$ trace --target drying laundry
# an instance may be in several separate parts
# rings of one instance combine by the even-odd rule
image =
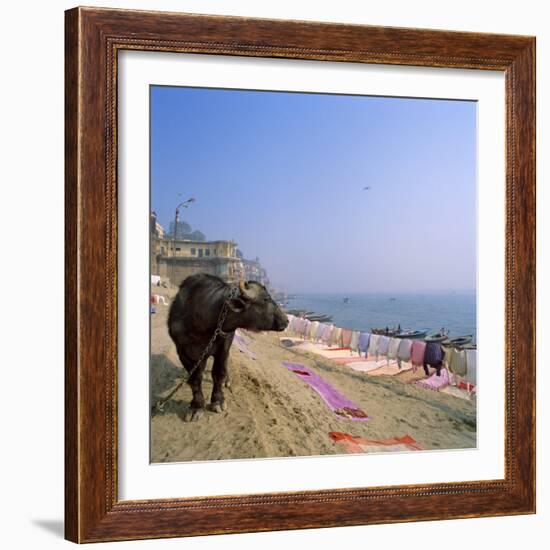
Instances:
[[[338,327],[334,327],[331,337],[331,345],[334,346],[338,347],[342,347],[342,328]]]
[[[353,351],[358,351],[359,347],[359,343],[360,333],[359,331],[353,331],[352,334],[350,345],[350,349]]]
[[[467,365],[466,350],[461,350],[453,349],[450,353],[449,364],[449,368],[452,373],[461,377],[465,376],[467,372]]]
[[[411,348],[411,361],[414,366],[423,366],[424,362],[425,355],[426,343],[422,341],[413,341]]]
[[[343,328],[345,329],[342,329],[342,347],[349,348],[351,343],[352,335],[352,330]]]
[[[387,355],[388,359],[393,359],[397,358],[397,354],[399,346],[401,342],[401,340],[396,338],[390,338]]]
[[[370,333],[366,332],[363,332],[360,334],[358,346],[360,352],[367,354],[368,346],[369,348]]]
[[[368,347],[368,351],[367,355],[369,356],[376,357],[378,356],[378,343],[380,336],[378,335],[372,334],[371,333]]]
[[[465,377],[467,381],[471,384],[475,386],[477,383],[477,351],[474,349],[465,350],[466,354],[466,362],[467,372]]]
[[[412,340],[408,339],[401,339],[397,352],[397,361],[400,368],[401,368],[403,362],[407,363],[411,360]]]
[[[377,352],[378,356],[379,355],[387,356],[389,348],[390,340],[390,338],[386,336],[379,336]]]

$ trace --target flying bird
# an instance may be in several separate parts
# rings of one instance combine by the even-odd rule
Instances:
[[[372,188],[369,186],[367,186],[362,189],[364,190],[369,190]]]

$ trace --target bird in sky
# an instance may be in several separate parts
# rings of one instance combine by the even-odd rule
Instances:
[[[362,189],[364,190],[369,190],[372,188],[369,186],[367,186]]]

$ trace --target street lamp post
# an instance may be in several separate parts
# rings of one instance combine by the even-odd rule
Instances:
[[[173,241],[173,255],[174,259],[172,262],[172,280],[174,283],[174,266],[176,254],[176,245],[177,233],[179,218],[179,212],[180,208],[188,208],[190,203],[196,202],[196,198],[190,198],[178,204],[175,210],[174,228]]]

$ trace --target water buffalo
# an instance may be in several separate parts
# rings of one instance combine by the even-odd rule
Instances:
[[[205,410],[205,400],[202,391],[202,380],[207,357],[214,356],[212,373],[213,387],[209,409],[215,412],[225,410],[223,386],[228,376],[228,356],[236,328],[255,330],[283,331],[289,323],[285,314],[273,300],[264,286],[254,281],[240,282],[238,286],[228,284],[218,277],[206,274],[197,274],[188,277],[181,283],[179,290],[171,305],[168,320],[168,331],[175,345],[181,362],[188,372],[192,370],[215,331],[221,311],[225,303],[227,313],[221,328],[223,332],[216,338],[211,348],[199,367],[192,374],[188,382],[192,389],[193,395],[190,407],[185,416],[185,421],[198,420]]]

